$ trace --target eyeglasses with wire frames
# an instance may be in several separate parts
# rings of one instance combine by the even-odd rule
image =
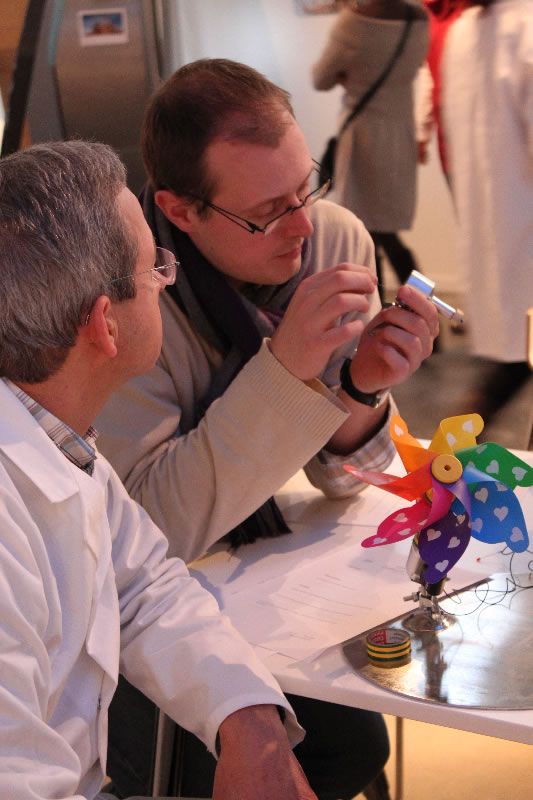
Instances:
[[[129,278],[137,279],[141,275],[151,273],[153,279],[164,286],[172,285],[176,279],[176,271],[179,263],[172,252],[165,248],[155,247],[155,262],[153,267],[147,270],[144,270],[138,273],[131,273],[111,280],[110,283],[114,283]],[[88,325],[90,318],[90,310],[84,320],[83,324]]]
[[[144,274],[152,273],[152,277],[161,283],[165,286],[173,284],[176,279],[176,270],[179,263],[172,252],[165,248],[159,246],[155,248],[156,253],[154,266],[147,270],[142,271],[138,273],[131,273],[127,275],[116,278],[109,282],[113,283],[132,277],[135,279]]]
[[[304,207],[309,207],[326,195],[330,188],[332,180],[328,179],[327,181],[308,193],[305,197],[301,199],[299,205],[290,205],[277,215],[263,225],[259,225],[253,222],[204,199],[199,197],[194,199],[200,200],[206,206],[238,225],[252,234],[261,233],[266,236],[271,234],[278,226],[284,217],[291,215],[296,211]],[[315,160],[311,176],[318,177],[320,166]]]

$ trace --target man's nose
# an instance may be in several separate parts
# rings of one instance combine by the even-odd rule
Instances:
[[[297,236],[307,238],[313,233],[313,226],[309,216],[309,210],[304,206],[300,206],[284,219],[283,232],[285,236]]]

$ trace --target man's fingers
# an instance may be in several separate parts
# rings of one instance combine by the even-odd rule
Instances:
[[[331,353],[338,347],[355,338],[360,336],[364,327],[364,323],[360,320],[353,320],[349,322],[329,328],[323,333],[321,338],[327,349]]]
[[[316,310],[313,320],[319,328],[327,329],[334,325],[339,318],[354,312],[365,313],[369,310],[370,306],[368,298],[364,295],[346,292],[331,296]]]
[[[294,298],[310,298],[318,305],[324,302],[333,295],[346,292],[351,292],[365,295],[372,294],[376,288],[376,278],[367,268],[349,264],[342,264],[307,278],[301,283],[295,293]]]
[[[345,318],[366,313],[371,307],[367,296],[375,291],[376,281],[372,273],[365,267],[349,264],[342,264],[303,280],[290,302],[283,319],[271,338],[270,347],[277,360],[296,377],[305,380],[319,376],[335,349],[361,334],[363,327],[362,321]]]
[[[433,303],[429,300],[419,291],[409,286],[402,286],[398,291],[398,299],[416,314],[423,318],[427,324],[431,334],[434,337],[438,335],[439,329],[438,313],[436,308]]]
[[[423,345],[423,350],[426,356],[431,353],[433,340],[438,332],[438,321],[434,324],[425,320],[422,316],[413,311],[407,310],[400,307],[391,306],[381,312],[374,320],[378,323],[369,327],[368,334],[372,336],[376,336],[382,331],[391,328],[402,330],[419,339]]]
[[[397,352],[411,367],[417,368],[421,362],[428,354],[429,343],[424,343],[421,338],[413,334],[398,327],[388,325],[380,332],[379,341],[383,353],[388,352],[391,348]]]

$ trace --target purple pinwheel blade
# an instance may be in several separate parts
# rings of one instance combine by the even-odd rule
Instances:
[[[425,569],[422,574],[422,578],[426,584],[438,583],[461,558],[470,540],[470,528],[468,515],[464,513],[457,515],[450,510],[446,515],[429,527],[424,529],[419,535],[418,546],[421,559],[426,565]]]

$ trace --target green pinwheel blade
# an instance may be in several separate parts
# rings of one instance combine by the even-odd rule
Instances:
[[[533,468],[508,450],[494,442],[489,442],[456,451],[454,455],[459,459],[464,468],[473,467],[493,479],[500,482],[513,489],[517,486],[529,487],[533,485]]]

